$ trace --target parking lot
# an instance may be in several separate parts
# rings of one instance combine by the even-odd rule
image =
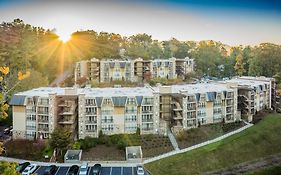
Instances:
[[[137,175],[136,171],[136,167],[102,167],[101,175]],[[68,171],[70,167],[59,167],[55,175],[67,175]],[[46,166],[41,166],[34,172],[37,173],[39,175],[43,175],[45,167]],[[89,167],[88,170],[88,175],[90,171],[92,167]],[[149,175],[146,171],[145,174],[145,175]]]

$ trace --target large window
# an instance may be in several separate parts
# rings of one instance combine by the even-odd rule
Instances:
[[[113,123],[113,116],[102,116],[102,121],[101,119],[102,123]]]
[[[113,131],[113,124],[103,124],[102,127],[102,131],[106,132],[109,131]]]
[[[153,115],[151,114],[143,114],[142,117],[142,122],[153,122]]]
[[[135,115],[126,115],[125,118],[125,122],[136,122],[137,120],[137,116]]]
[[[96,132],[97,130],[97,125],[86,125],[86,131],[91,132]]]

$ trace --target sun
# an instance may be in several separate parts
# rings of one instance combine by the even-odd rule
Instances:
[[[64,43],[68,42],[71,38],[71,33],[65,32],[57,32],[58,37],[59,35],[59,40],[60,40]]]

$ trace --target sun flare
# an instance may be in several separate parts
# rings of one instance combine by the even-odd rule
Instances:
[[[68,42],[71,38],[71,34],[66,32],[57,32],[58,37],[59,35],[59,40],[60,40],[64,43]]]

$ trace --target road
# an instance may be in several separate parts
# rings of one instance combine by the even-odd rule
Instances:
[[[101,175],[137,175],[136,171],[136,167],[102,167],[102,170]],[[59,167],[55,175],[67,175],[68,172],[70,167]],[[35,172],[35,173],[39,175],[43,175],[44,171],[44,169],[47,167],[45,166],[39,166]],[[88,170],[88,175],[89,175],[89,172],[91,172],[92,167],[89,167]],[[149,175],[149,173],[145,172],[145,175]]]

